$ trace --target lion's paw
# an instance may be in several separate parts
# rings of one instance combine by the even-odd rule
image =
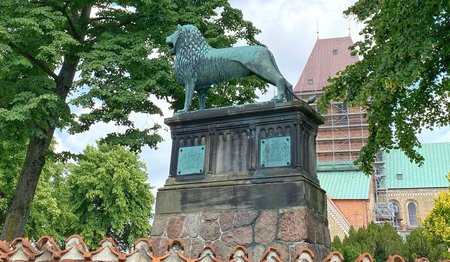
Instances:
[[[271,102],[278,103],[285,102],[285,99],[276,97],[275,97],[271,99]]]

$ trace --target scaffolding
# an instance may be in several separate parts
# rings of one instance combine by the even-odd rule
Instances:
[[[350,108],[339,102],[332,102],[326,113],[323,115],[325,119],[325,123],[319,127],[319,131],[316,141],[316,148],[317,160],[319,163],[330,162],[336,163],[345,162],[349,163],[355,161],[359,156],[361,148],[366,144],[368,135],[368,125],[364,117],[365,111],[360,108]],[[317,105],[312,103],[312,107],[317,110]],[[302,98],[307,96],[310,94],[302,94]],[[321,92],[314,95],[320,96]]]
[[[377,223],[383,223],[388,222],[395,226],[394,223],[395,212],[391,206],[389,202],[388,189],[386,182],[385,157],[384,151],[379,151],[376,155],[375,160],[373,165],[374,169],[373,176],[375,184],[374,193],[375,193],[374,206],[373,213],[374,211],[374,221]]]
[[[325,119],[324,125],[320,126],[316,143],[317,159],[318,163],[351,163],[359,157],[361,148],[367,143],[368,133],[368,123],[364,117],[365,111],[361,108],[350,108],[338,102],[332,102],[326,113],[323,115]],[[390,222],[394,227],[398,226],[395,222],[395,209],[389,204],[388,189],[386,182],[385,161],[385,155],[384,151],[379,151],[376,156],[373,167],[374,167],[372,177],[374,184],[374,195],[373,220],[377,223]],[[312,94],[302,94],[303,99]],[[322,92],[317,92],[316,95],[320,96]],[[311,105],[317,110],[316,104]]]

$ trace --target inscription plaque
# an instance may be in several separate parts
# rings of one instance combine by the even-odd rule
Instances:
[[[276,137],[261,139],[260,142],[260,164],[262,168],[273,167],[280,167],[289,166],[291,163],[291,143],[290,136],[285,136],[281,137]]]
[[[182,147],[179,149],[178,160],[178,165],[177,175],[183,175],[198,174],[203,173],[204,169],[205,151],[205,146],[192,146],[188,147]]]

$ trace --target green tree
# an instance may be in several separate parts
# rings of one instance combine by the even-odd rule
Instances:
[[[445,126],[450,124],[450,106],[449,102],[450,83],[449,79],[450,51],[449,43],[450,39],[450,6],[446,0],[417,1],[413,0],[392,0],[382,1],[360,0],[343,13],[354,17],[365,26],[360,34],[364,36],[363,40],[356,43],[352,48],[352,53],[359,56],[363,59],[348,67],[339,74],[337,78],[331,79],[331,84],[324,89],[324,94],[319,102],[322,109],[326,108],[331,100],[341,101],[351,106],[363,106],[367,111],[369,134],[367,145],[362,149],[360,157],[357,162],[366,173],[370,173],[375,153],[382,149],[386,150],[397,149],[404,151],[406,155],[417,163],[422,163],[424,158],[415,151],[421,145],[415,135],[424,128],[431,129],[435,126]]]
[[[405,258],[409,261],[413,261],[417,258],[424,257],[428,258],[431,261],[439,261],[448,258],[447,246],[441,242],[442,243],[437,243],[433,240],[429,238],[429,236],[425,235],[423,227],[418,227],[412,231],[406,240],[405,247]]]
[[[427,216],[424,222],[425,231],[428,235],[433,236],[440,240],[444,243],[450,246],[450,192],[442,192],[436,197],[435,204],[432,210]]]
[[[404,245],[402,240],[392,225],[386,223],[382,225],[378,225],[372,222],[366,227],[360,228],[356,230],[352,228],[349,232],[349,234],[342,242],[335,239],[332,244],[332,249],[340,252],[344,257],[346,261],[353,261],[361,254],[366,252],[372,255],[376,261],[386,261],[389,255],[399,254],[400,255],[404,254]]]
[[[88,246],[93,247],[105,236],[113,237],[116,242],[120,247],[124,248],[130,245],[139,238],[150,234],[152,213],[152,207],[154,200],[150,185],[146,183],[147,177],[144,163],[138,160],[138,156],[121,146],[98,144],[98,149],[89,145],[84,151],[77,164],[71,167],[67,180],[67,185],[69,198],[68,203],[77,219],[75,224],[69,225],[72,234],[76,233],[83,236]]]
[[[153,147],[162,140],[157,131],[161,128],[157,125],[139,130],[129,118],[130,113],[161,114],[161,110],[155,105],[150,96],[170,101],[174,109],[181,108],[182,87],[174,82],[171,66],[173,60],[168,56],[164,41],[165,37],[174,31],[177,24],[192,23],[199,27],[211,44],[218,47],[229,46],[241,38],[250,43],[256,42],[254,37],[258,32],[250,22],[244,20],[240,11],[231,7],[226,0],[197,1],[185,0],[176,1],[166,0],[152,1],[148,0],[126,1],[75,0],[71,1],[49,0],[26,1],[22,0],[1,0],[0,5],[0,102],[0,141],[13,141],[18,138],[28,141],[26,153],[12,200],[6,216],[0,239],[10,240],[22,235],[29,215],[29,210],[55,129],[66,127],[72,133],[87,131],[96,122],[111,122],[125,127],[126,131],[122,133],[110,133],[103,139],[108,142],[125,145],[136,151],[145,145]],[[250,81],[250,85],[234,95],[227,95],[230,101],[220,100],[221,88],[215,91],[217,95],[210,100],[209,104],[231,103],[249,101],[255,98],[254,87],[260,85],[261,81]],[[77,116],[70,111],[69,103],[86,109],[85,113]],[[242,85],[238,82],[233,82],[228,85],[229,94]],[[75,82],[75,74],[80,71],[80,80]],[[73,94],[76,98],[68,102],[69,94]]]
[[[76,221],[67,206],[67,190],[64,189],[64,180],[65,164],[57,161],[52,155],[46,155],[46,163],[43,169],[42,174],[37,187],[35,195],[30,207],[30,216],[26,226],[24,236],[36,240],[45,235],[51,235],[56,239],[63,240],[67,237],[66,232],[63,231],[69,223]],[[3,141],[0,147],[3,152],[0,158],[0,186],[1,190],[0,199],[0,218],[4,218],[6,214],[7,206],[11,203],[14,192],[14,187],[18,178],[21,165],[25,157],[26,149],[26,141],[17,142]],[[3,227],[3,220],[0,220],[0,227]]]
[[[0,226],[3,225],[3,222],[6,216],[8,206],[11,202],[14,191],[14,186],[17,182],[18,174],[20,171],[20,167],[23,160],[25,156],[26,144],[24,140],[22,144],[18,141],[0,141],[0,150],[2,153],[0,156],[0,222]]]
[[[32,202],[30,208],[30,215],[23,235],[35,241],[46,234],[61,242],[74,233],[81,233],[90,247],[94,247],[105,236],[112,236],[121,247],[127,247],[140,237],[148,235],[150,228],[151,210],[154,200],[150,190],[150,185],[146,183],[147,175],[145,171],[145,164],[139,161],[137,155],[121,146],[99,145],[99,149],[89,146],[80,154],[78,162],[74,164],[68,164],[57,161],[50,155],[48,156]],[[5,197],[0,198],[1,203],[11,201],[14,187],[14,183],[4,184],[5,180],[0,180]],[[25,147],[22,147],[22,152],[17,152],[19,159],[6,167],[19,169],[25,154]],[[10,174],[13,180],[17,180],[18,174],[10,173],[0,165],[0,174]],[[0,163],[10,160],[11,156],[1,154]],[[3,217],[7,210],[1,209],[0,214]]]
[[[434,206],[430,213],[426,217],[423,223],[424,230],[424,234],[436,244],[443,244],[450,249],[450,190],[448,191],[439,193],[435,201]],[[450,171],[447,177],[450,182]],[[450,254],[447,253],[447,257],[445,258],[450,258]]]
[[[25,228],[24,236],[36,241],[43,236],[50,236],[59,241],[63,241],[73,233],[68,231],[71,225],[78,222],[78,218],[74,214],[69,204],[70,196],[66,181],[67,177],[67,164],[56,161],[53,159],[47,159],[46,163],[43,169],[41,177],[39,180],[35,195],[30,206],[30,215]]]

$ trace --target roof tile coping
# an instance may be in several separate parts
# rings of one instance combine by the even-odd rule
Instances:
[[[176,239],[167,245],[167,252],[164,256],[156,257],[152,257],[152,243],[150,239],[143,238],[139,239],[135,242],[135,249],[128,253],[121,253],[112,238],[104,238],[99,244],[99,248],[93,251],[89,252],[81,236],[77,235],[72,235],[66,241],[68,244],[63,251],[51,237],[45,236],[39,239],[34,245],[26,238],[16,238],[10,243],[4,241],[0,241],[0,257],[2,261],[20,262],[27,261],[108,261],[112,262],[127,261],[164,261],[168,259],[172,261],[201,262],[205,261],[226,262],[217,258],[215,253],[212,247],[208,245],[204,247],[198,258],[191,259],[184,256],[184,247],[181,240]],[[243,246],[238,245],[234,248],[229,257],[229,261],[250,261],[248,257],[248,250]],[[295,261],[313,261],[315,254],[311,249],[305,247],[301,247],[297,250]],[[271,261],[282,262],[279,250],[270,246],[262,257],[261,262]],[[335,261],[343,261],[343,257],[341,253],[337,252],[330,252],[322,262]],[[373,262],[371,254],[365,253],[360,255],[356,261],[363,262]],[[402,257],[398,255],[391,255],[388,261],[405,261]],[[68,254],[70,250],[78,252],[78,257],[64,257],[64,254]],[[149,257],[144,256],[133,259],[131,258],[138,254],[143,254]],[[422,257],[415,260],[418,261],[428,261],[426,258]],[[107,256],[97,256],[103,252],[109,252]],[[15,253],[20,253],[20,257],[14,258]],[[51,257],[41,257],[45,255],[51,254]]]

